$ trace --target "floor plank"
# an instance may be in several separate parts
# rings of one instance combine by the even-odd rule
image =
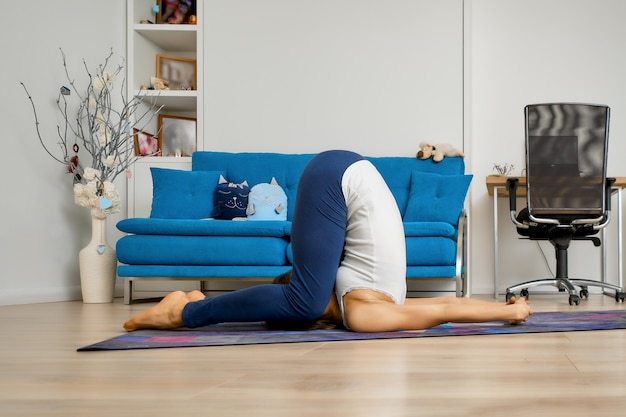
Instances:
[[[0,416],[247,416],[449,416],[453,415],[508,416],[613,416],[622,413],[626,396],[626,330],[518,335],[478,336],[266,345],[76,353],[77,348],[123,333],[121,325],[127,318],[151,305],[143,303],[127,306],[117,299],[113,303],[88,305],[76,302],[8,306],[0,307],[0,359]],[[626,303],[617,303],[610,297],[594,294],[578,306],[569,306],[565,295],[535,295],[531,301],[535,311],[603,310],[626,309]]]

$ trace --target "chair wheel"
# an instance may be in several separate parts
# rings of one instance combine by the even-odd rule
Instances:
[[[522,289],[520,293],[520,296],[525,298],[528,299],[529,297],[529,293],[528,289]]]
[[[507,292],[505,297],[505,301],[508,303],[511,298],[515,296],[516,295],[512,292]]]
[[[569,304],[572,305],[579,305],[580,301],[580,300],[579,296],[575,295],[570,295],[569,298]]]
[[[624,301],[626,297],[626,293],[624,292],[616,292],[615,297],[616,302],[624,302]]]
[[[589,291],[585,288],[583,288],[580,292],[580,298],[588,298],[589,296]]]

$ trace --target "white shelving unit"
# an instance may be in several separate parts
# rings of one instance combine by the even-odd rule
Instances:
[[[127,0],[127,94],[129,98],[138,97],[144,99],[147,106],[153,103],[158,106],[163,106],[160,114],[196,118],[196,149],[204,149],[202,116],[203,112],[203,47],[203,1],[196,1],[196,24],[161,24],[139,23],[143,21],[156,22],[156,17],[152,10],[157,0]],[[152,186],[150,168],[154,166],[178,169],[189,169],[191,165],[190,157],[143,157],[131,167],[131,175],[127,185],[128,217],[149,217],[152,195]],[[146,90],[141,87],[150,85],[150,78],[156,75],[156,58],[157,54],[196,59],[196,90],[189,91],[173,90]],[[149,133],[156,134],[158,130],[157,120],[155,116],[145,129]]]

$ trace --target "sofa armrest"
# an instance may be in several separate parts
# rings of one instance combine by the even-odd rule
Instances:
[[[457,297],[470,297],[470,283],[468,271],[467,240],[468,240],[467,231],[468,215],[465,209],[463,209],[459,217],[458,224],[457,244],[456,273],[456,279],[460,281],[461,285],[457,285]]]

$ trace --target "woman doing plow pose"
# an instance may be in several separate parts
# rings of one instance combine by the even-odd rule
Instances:
[[[158,304],[128,320],[123,327],[128,331],[149,328],[155,329],[190,328],[225,322],[254,322],[261,321],[293,327],[311,327],[320,322],[343,324],[346,328],[359,332],[373,332],[426,329],[447,322],[525,321],[532,312],[525,299],[510,299],[508,304],[453,297],[419,298],[406,298],[406,253],[402,220],[394,198],[380,174],[371,163],[358,154],[347,151],[328,151],[317,155],[305,167],[299,183],[292,225],[293,270],[289,273],[276,279],[280,283],[259,285],[206,299],[200,291],[170,293]]]

